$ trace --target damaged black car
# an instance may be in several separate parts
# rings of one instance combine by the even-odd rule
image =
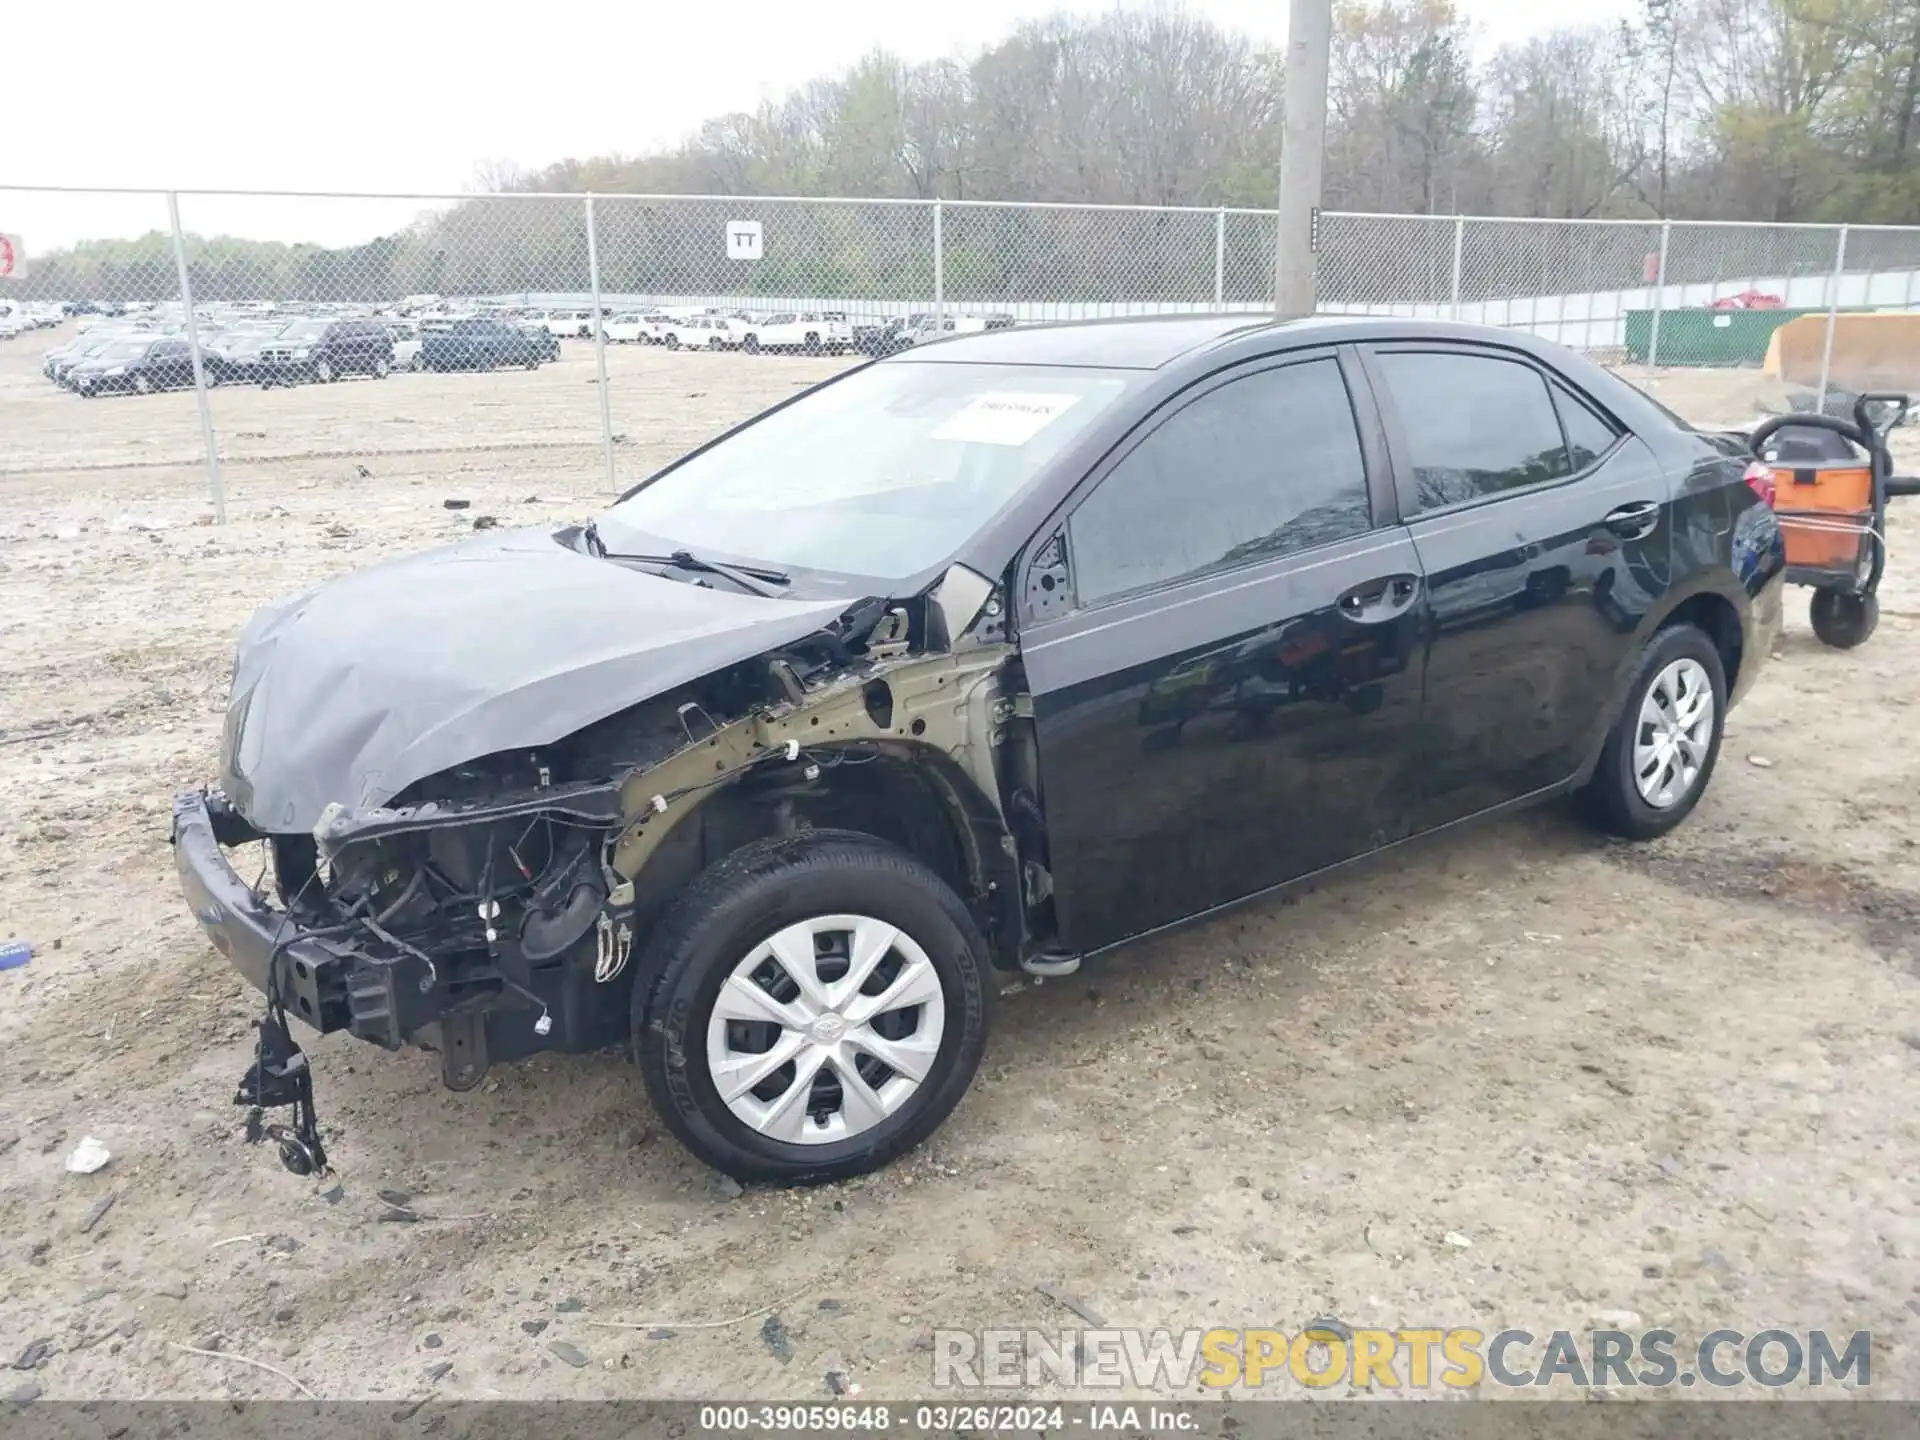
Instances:
[[[1408,321],[1205,316],[998,331],[940,342],[847,372],[730,431],[643,482],[586,526],[497,535],[350,573],[257,613],[238,645],[218,785],[176,799],[172,833],[183,890],[213,945],[268,998],[257,1054],[236,1098],[296,1172],[325,1170],[311,1068],[289,1025],[433,1051],[454,1090],[532,1052],[632,1045],[654,1106],[695,1154],[739,1179],[810,1183],[871,1170],[923,1140],[961,1100],[981,1059],[991,1001],[1009,972],[1059,976],[1118,943],[1327,873],[1459,820],[1565,794],[1613,834],[1647,838],[1680,823],[1708,784],[1727,708],[1752,684],[1779,621],[1779,536],[1739,456],[1581,357],[1521,334]],[[271,880],[249,886],[227,851],[256,843],[271,851]]]

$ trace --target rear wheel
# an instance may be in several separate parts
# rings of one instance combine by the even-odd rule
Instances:
[[[821,350],[821,344],[819,334],[810,332],[805,335],[804,347],[808,354],[813,355],[819,354]]]
[[[1878,622],[1878,599],[1870,594],[1849,593],[1827,588],[1815,589],[1810,608],[1810,621],[1817,637],[1825,644],[1833,648],[1850,649],[1862,644],[1873,634]]]
[[[743,341],[742,347],[747,353],[757,354],[761,348],[758,336],[750,332]]]
[[[1581,809],[1598,828],[1626,839],[1651,839],[1673,829],[1692,811],[1711,778],[1720,746],[1728,690],[1721,658],[1711,639],[1695,625],[1681,624],[1658,630],[1634,669],[1622,712],[1606,742],[1593,776],[1577,797]]]
[[[323,356],[314,362],[313,372],[316,380],[321,383],[330,383],[337,378],[336,372],[329,359]]]
[[[984,1048],[989,990],[986,948],[963,903],[940,878],[914,858],[867,835],[825,830],[755,843],[725,858],[695,880],[651,938],[637,973],[659,976],[649,990],[635,986],[634,1036],[644,1081],[664,1121],[698,1157],[736,1179],[794,1184],[823,1182],[872,1171],[918,1144],[942,1122],[968,1088]]]
[[[664,342],[665,346],[671,350],[677,350],[680,346],[680,342],[677,334],[669,333],[665,338]]]
[[[392,368],[389,358],[382,356],[375,359],[372,371],[373,377],[377,379],[386,379],[390,373]]]
[[[152,380],[146,372],[138,372],[134,378],[134,388],[141,394],[150,394],[155,389]]]

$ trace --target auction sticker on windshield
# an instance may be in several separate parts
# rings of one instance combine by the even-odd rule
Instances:
[[[932,439],[1011,446],[1023,446],[1082,397],[1069,394],[1021,392],[990,392],[977,396],[930,434]]]

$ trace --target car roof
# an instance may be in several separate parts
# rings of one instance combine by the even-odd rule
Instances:
[[[1551,348],[1522,331],[1452,322],[1380,316],[1323,314],[1280,321],[1267,314],[1242,313],[1141,317],[1069,322],[968,333],[928,342],[891,358],[884,363],[967,363],[1158,370],[1194,354],[1228,347],[1238,339],[1284,336],[1298,344],[1336,344],[1388,339],[1490,341],[1532,353]]]

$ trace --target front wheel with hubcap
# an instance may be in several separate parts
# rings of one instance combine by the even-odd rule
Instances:
[[[918,1144],[942,1122],[969,1086],[984,1048],[989,988],[986,947],[959,896],[922,862],[872,837],[846,831],[812,831],[746,846],[697,877],[652,937],[637,974],[658,976],[650,987],[635,986],[634,1031],[640,1066],[653,1103],[678,1138],[703,1160],[736,1179],[794,1184],[830,1181],[874,1170]]]
[[[388,377],[392,368],[390,361],[384,357],[376,357],[372,371],[373,378],[384,379]]]
[[[1710,779],[1719,751],[1728,689],[1722,660],[1712,640],[1695,625],[1681,623],[1658,630],[1634,669],[1622,713],[1604,745],[1595,773],[1577,797],[1588,818],[1606,832],[1630,839],[1651,839],[1673,829],[1692,811]]]
[[[152,380],[145,372],[136,373],[134,381],[134,387],[140,394],[150,394],[154,388]]]
[[[322,357],[314,363],[314,375],[316,380],[322,383],[330,383],[336,378],[334,369],[328,359]]]
[[[1829,647],[1849,649],[1864,643],[1877,628],[1878,614],[1877,598],[1871,594],[1850,593],[1828,588],[1815,589],[1810,606],[1810,622],[1818,639]]]

